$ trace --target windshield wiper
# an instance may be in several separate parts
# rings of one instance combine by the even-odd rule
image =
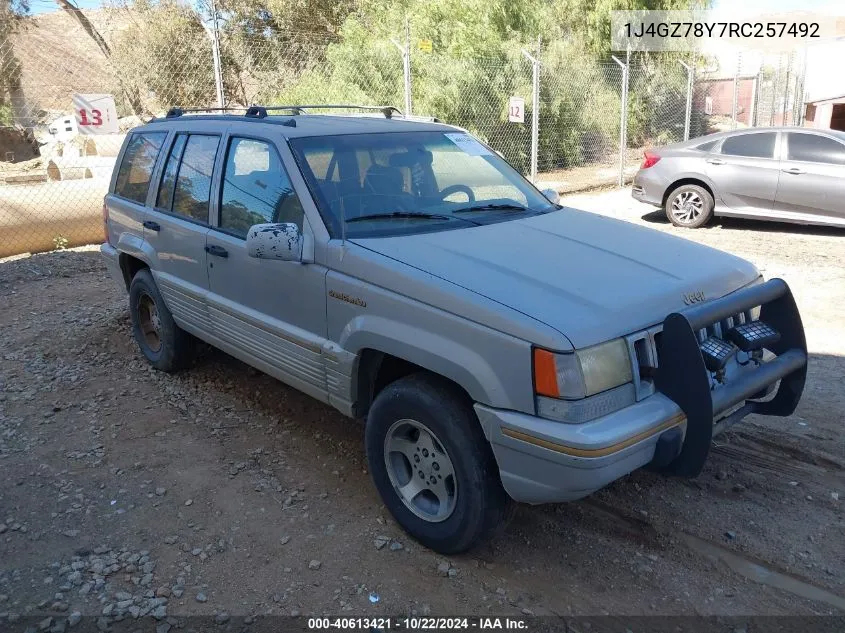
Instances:
[[[478,223],[449,215],[418,212],[395,211],[387,213],[377,213],[354,217],[346,220],[348,223],[371,220],[386,219],[423,219],[446,220],[459,220],[470,223],[474,225],[478,225]]]
[[[526,211],[531,211],[531,209],[522,205],[517,204],[499,203],[493,203],[491,204],[482,204],[469,206],[454,210],[453,213],[478,212],[492,210],[509,210],[525,212]]]

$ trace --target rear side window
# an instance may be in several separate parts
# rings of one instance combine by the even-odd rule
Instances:
[[[172,207],[173,194],[175,187],[176,178],[187,138],[187,135],[178,135],[171,148],[168,159],[157,196],[155,208],[170,211]]]
[[[215,159],[220,139],[217,135],[179,134],[172,145],[156,199],[156,208],[204,223],[208,222],[211,182]]]
[[[804,133],[789,133],[788,138],[788,160],[841,165],[845,164],[845,145],[824,136]]]
[[[718,143],[718,139],[712,141],[706,142],[699,145],[695,146],[695,150],[696,149],[703,152],[708,152],[712,150],[714,146]]]
[[[757,133],[755,134],[744,134],[737,136],[726,138],[722,145],[721,153],[727,155],[764,158],[772,158],[774,155],[774,151],[776,139],[776,133]]]
[[[118,173],[114,193],[118,196],[141,204],[145,204],[153,169],[166,136],[165,132],[156,132],[152,133],[137,133],[132,135],[125,151]]]
[[[258,140],[243,138],[232,138],[227,155],[222,191],[219,227],[244,238],[251,225],[262,223],[294,223],[302,230],[304,211],[284,169],[277,151],[271,144]]]

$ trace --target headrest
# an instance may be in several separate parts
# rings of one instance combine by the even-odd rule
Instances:
[[[431,152],[422,149],[418,149],[406,152],[393,154],[389,157],[389,165],[396,167],[411,167],[416,164],[425,165],[431,165],[433,161],[433,156]]]

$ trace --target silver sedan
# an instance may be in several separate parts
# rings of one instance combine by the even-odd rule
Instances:
[[[643,162],[633,181],[632,195],[637,200],[663,208],[669,220],[676,226],[696,228],[706,224],[714,215],[820,225],[845,226],[845,132],[791,127],[778,128],[758,128],[714,134],[646,151]]]

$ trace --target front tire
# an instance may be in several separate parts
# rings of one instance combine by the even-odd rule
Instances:
[[[419,373],[402,378],[384,388],[373,403],[367,419],[365,438],[368,461],[374,482],[386,506],[398,523],[414,538],[424,545],[442,554],[453,554],[465,551],[489,539],[507,521],[513,503],[503,489],[492,450],[467,399],[451,384],[433,375]]]
[[[664,209],[667,217],[673,225],[685,228],[698,228],[709,222],[713,215],[714,203],[713,197],[708,190],[698,185],[686,184],[674,189],[667,197]]]
[[[193,360],[194,340],[192,336],[177,326],[158,289],[150,270],[145,268],[137,272],[130,283],[129,294],[130,312],[133,335],[141,351],[151,365],[160,371],[171,372],[188,367]]]

